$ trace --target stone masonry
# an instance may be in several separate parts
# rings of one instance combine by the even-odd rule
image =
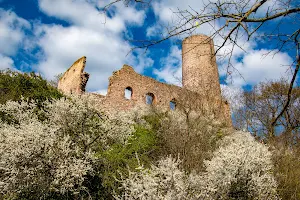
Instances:
[[[85,88],[89,77],[89,74],[85,72],[84,71],[86,61],[86,57],[82,57],[75,62],[63,75],[60,79],[58,83],[58,89],[67,94],[81,94],[85,92]]]
[[[106,96],[99,95],[95,95],[101,99],[103,109],[110,111],[118,111],[130,109],[138,105],[149,104],[163,109],[186,108],[205,114],[212,114],[228,125],[231,125],[231,116],[228,102],[222,99],[217,66],[215,57],[213,55],[214,51],[213,42],[209,37],[202,35],[194,35],[183,40],[182,47],[182,59],[183,87],[168,84],[159,82],[152,78],[141,75],[135,72],[131,66],[125,65],[119,70],[114,72],[109,79],[108,91]],[[59,82],[58,89],[67,94],[81,94],[85,93],[85,87],[90,74],[83,72],[85,65],[86,57],[83,57],[78,60],[64,73]],[[173,107],[170,106],[172,102]],[[126,90],[127,96],[125,94]]]

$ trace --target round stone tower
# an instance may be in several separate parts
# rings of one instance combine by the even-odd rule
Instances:
[[[182,43],[182,75],[183,87],[187,89],[201,94],[206,97],[210,105],[213,102],[221,102],[221,92],[219,78],[218,70],[215,56],[213,56],[214,52],[214,45],[212,40],[208,36],[202,35],[194,35],[184,39]]]

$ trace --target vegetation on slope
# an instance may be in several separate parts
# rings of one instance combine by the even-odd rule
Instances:
[[[34,100],[38,102],[42,102],[50,98],[57,99],[63,97],[62,93],[52,86],[44,79],[40,75],[36,75],[34,72],[28,73],[21,73],[7,70],[5,71],[0,71],[0,104],[3,104],[9,100],[15,101],[19,101],[22,97],[26,99]]]
[[[298,187],[299,161],[298,143],[285,145],[275,139],[264,141],[268,144],[261,144],[248,133],[239,132],[228,129],[211,117],[200,116],[195,113],[186,113],[179,110],[162,112],[149,107],[137,108],[127,112],[120,112],[113,115],[107,115],[101,110],[86,96],[65,98],[55,89],[49,86],[45,80],[34,75],[28,75],[8,72],[1,74],[1,84],[10,86],[11,101],[8,95],[0,106],[0,111],[12,120],[0,119],[0,199],[200,199],[299,199]],[[11,81],[14,76],[19,80],[13,84],[17,92],[5,81]],[[35,95],[23,91],[24,87],[18,88],[24,82],[28,82],[27,89]],[[27,98],[21,100],[21,95]],[[48,91],[41,91],[43,87]]]

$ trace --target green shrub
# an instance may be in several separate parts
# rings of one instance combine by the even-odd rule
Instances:
[[[56,88],[52,86],[44,79],[41,76],[37,75],[33,72],[29,73],[25,73],[15,72],[8,70],[4,71],[0,71],[0,103],[3,104],[7,102],[8,100],[17,101],[21,100],[22,97],[26,99],[29,98],[29,100],[34,100],[37,102],[42,102],[49,98],[57,99],[63,97],[62,93],[59,92]]]
[[[104,164],[103,175],[102,173],[104,187],[105,187],[112,192],[113,191],[118,192],[119,182],[116,180],[119,179],[124,178],[124,176],[128,176],[128,169],[134,170],[141,165],[149,167],[151,163],[155,159],[153,155],[158,148],[157,143],[157,138],[155,132],[140,125],[137,125],[134,132],[125,145],[118,143],[113,144],[109,149],[105,151],[98,154],[98,158],[99,157],[103,158]]]
[[[8,100],[15,101],[19,101],[23,99],[27,99],[30,101],[34,100],[37,104],[37,108],[35,111],[37,114],[43,106],[43,102],[47,100],[63,98],[63,94],[54,87],[50,85],[47,81],[40,76],[35,74],[34,72],[29,73],[25,73],[15,72],[8,70],[5,71],[0,71],[0,104],[5,104]],[[0,120],[5,121],[9,123],[17,123],[17,121],[11,116],[4,112],[0,112]],[[45,116],[39,115],[40,120],[44,120]]]

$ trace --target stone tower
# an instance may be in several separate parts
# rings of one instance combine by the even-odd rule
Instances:
[[[212,40],[208,36],[202,35],[194,35],[184,39],[182,43],[182,75],[183,87],[194,92],[196,92],[208,98],[210,102],[221,102],[221,91],[220,87],[218,70],[215,56],[213,56],[214,52],[214,45]]]

